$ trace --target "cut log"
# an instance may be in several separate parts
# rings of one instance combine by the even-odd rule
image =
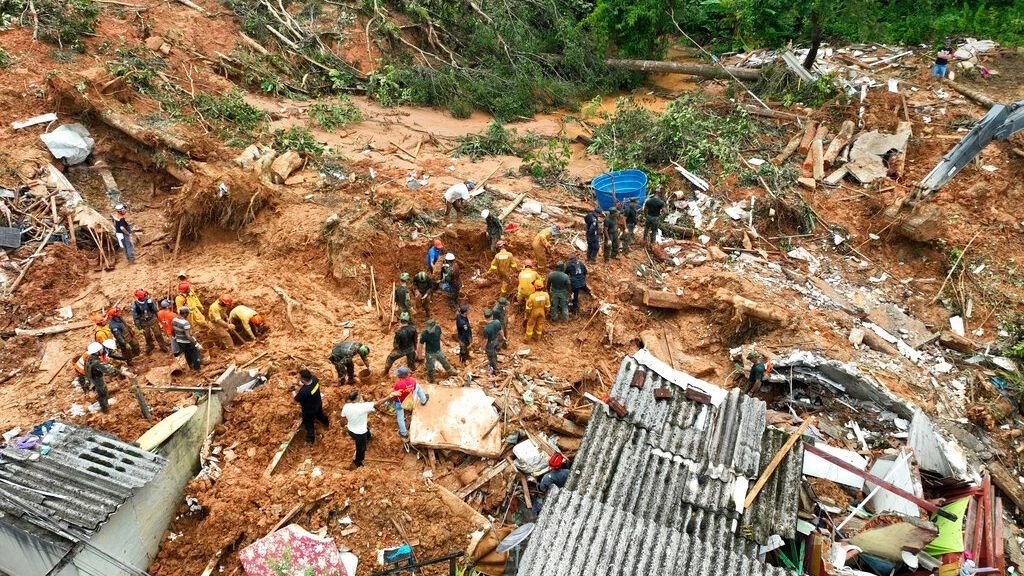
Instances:
[[[830,130],[827,124],[823,123],[818,126],[813,139],[823,141],[829,136]]]
[[[873,350],[884,353],[889,355],[898,356],[899,354],[898,350],[891,344],[880,337],[872,330],[864,330],[863,343]]]
[[[792,138],[776,157],[771,160],[772,164],[778,166],[785,162],[797,149],[801,142],[803,135],[799,134]]]
[[[668,292],[645,289],[643,295],[643,304],[653,308],[675,309],[677,310],[695,307],[683,299],[683,295],[678,295],[673,292]]]
[[[1024,510],[1024,489],[1018,480],[1016,475],[1008,471],[1002,464],[995,460],[991,460],[987,465],[993,482],[1005,496],[1011,500],[1019,512]]]
[[[806,154],[809,150],[812,142],[817,131],[817,122],[813,121],[809,121],[806,126],[804,134],[799,144],[798,151],[802,154]]]
[[[977,343],[970,339],[951,332],[943,332],[939,337],[939,344],[945,348],[967,354],[975,352],[979,347]]]
[[[823,140],[817,137],[813,142],[811,147],[812,169],[812,177],[817,181],[821,181],[824,177],[823,150]]]
[[[788,322],[790,317],[788,312],[783,309],[768,305],[758,303],[724,289],[719,289],[715,296],[718,301],[727,303],[732,305],[737,316],[747,316],[766,321],[784,323]]]
[[[998,104],[998,103],[988,96],[978,91],[968,88],[949,79],[945,79],[944,82],[954,90],[981,105],[990,108]]]
[[[274,183],[278,184],[282,184],[296,171],[301,168],[303,161],[302,157],[295,151],[289,150],[275,158],[271,165],[271,172]]]
[[[755,81],[759,79],[760,71],[753,69],[692,64],[684,64],[673,62],[645,60],[619,59],[608,59],[604,62],[611,68],[643,72],[681,74],[702,77],[702,78],[730,80],[734,77],[739,80],[750,81]]]
[[[853,137],[853,132],[855,125],[853,121],[849,120],[843,122],[839,131],[835,138],[831,141],[823,156],[823,161],[830,166],[836,161],[843,148],[847,146]]]

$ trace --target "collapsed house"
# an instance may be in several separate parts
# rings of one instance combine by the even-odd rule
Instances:
[[[554,489],[546,502],[519,567],[519,576],[643,573],[703,575],[782,575],[787,571],[758,561],[759,543],[765,544],[773,534],[790,539],[795,535],[803,452],[799,445],[788,452],[748,509],[743,506],[750,484],[786,441],[787,433],[766,427],[766,403],[735,390],[729,392],[675,370],[643,350],[623,361],[609,396],[625,408],[625,416],[596,409],[564,489]]]

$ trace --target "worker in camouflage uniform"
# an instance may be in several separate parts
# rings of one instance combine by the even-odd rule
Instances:
[[[603,258],[606,263],[611,258],[618,258],[620,245],[620,241],[618,213],[618,209],[613,206],[609,211],[604,220],[604,229]]]
[[[547,282],[551,298],[551,305],[550,320],[554,322],[558,321],[560,317],[568,323],[569,317],[569,296],[571,285],[571,281],[569,275],[565,273],[566,266],[564,262],[560,261],[556,264],[555,270],[550,273],[547,278]]]
[[[492,309],[484,309],[484,316],[488,321],[483,329],[483,333],[486,339],[486,344],[485,348],[489,365],[489,374],[493,375],[497,373],[498,369],[497,361],[498,351],[505,339],[505,334],[502,328],[500,321],[493,319]]]
[[[103,350],[103,345],[95,342],[90,344],[88,348],[89,356],[86,361],[85,366],[85,377],[92,388],[96,389],[100,410],[105,413],[108,412],[109,407],[108,402],[108,390],[104,378],[104,374],[113,376],[119,374],[129,375],[130,373],[125,369],[119,370],[112,365],[106,362],[102,356]]]
[[[430,315],[429,305],[431,293],[437,288],[437,283],[426,271],[419,271],[413,279],[413,285],[418,295],[418,300],[422,305],[425,314],[429,319]]]
[[[446,357],[443,350],[441,341],[442,337],[442,332],[440,326],[432,319],[427,321],[425,330],[420,335],[420,356],[424,358],[426,366],[427,375],[427,379],[430,384],[435,384],[434,370],[436,363],[440,364],[446,371],[446,376],[450,377],[456,375],[456,371],[452,367]]]
[[[395,289],[394,298],[395,296],[395,304],[400,311],[412,314],[412,303],[408,283],[411,276],[406,272],[402,272],[399,277],[400,283]]]
[[[622,252],[628,254],[631,244],[635,238],[635,229],[638,217],[638,199],[632,198],[626,203],[623,211],[623,215],[625,223],[624,233],[622,237]]]
[[[339,385],[345,385],[346,381],[350,384],[355,385],[354,357],[358,355],[362,364],[368,371],[372,371],[368,361],[368,355],[370,351],[368,346],[360,342],[352,340],[348,340],[336,344],[332,350],[328,358],[336,369]]]
[[[404,356],[410,371],[415,370],[416,364],[416,349],[417,331],[414,325],[411,324],[410,315],[406,312],[400,313],[400,320],[402,324],[396,331],[393,338],[393,348],[387,357],[384,369],[383,374],[387,375],[395,361]]]

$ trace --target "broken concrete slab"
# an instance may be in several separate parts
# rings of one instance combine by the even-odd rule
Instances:
[[[848,173],[848,167],[844,165],[834,171],[823,179],[822,181],[825,185],[835,187],[833,186],[838,186]]]
[[[940,336],[930,331],[924,323],[906,314],[893,304],[887,304],[870,309],[866,318],[894,336],[901,336],[911,348],[918,349],[922,346],[935,341]]]
[[[851,538],[850,543],[862,549],[864,553],[870,554],[894,562],[902,562],[903,558],[902,554],[903,550],[919,551],[938,536],[938,529],[935,524],[912,517],[908,517],[897,515],[885,516],[885,521],[892,523],[866,529]]]
[[[425,390],[431,400],[424,406],[415,405],[410,427],[410,440],[413,445],[439,449],[457,450],[465,453],[488,458],[498,458],[502,451],[502,432],[497,425],[501,418],[493,406],[494,400],[478,388],[454,388],[428,385]]]
[[[905,150],[912,132],[910,122],[900,122],[895,134],[887,134],[875,131],[861,133],[850,147],[850,163],[846,165],[850,174],[864,185],[888,176],[888,168],[885,163],[885,158],[893,152],[900,153]]]
[[[942,478],[952,478],[970,481],[976,479],[976,475],[969,472],[968,464],[963,450],[955,440],[948,439],[939,434],[929,418],[919,410],[913,412],[907,441],[907,445],[913,450],[920,469],[934,474]]]

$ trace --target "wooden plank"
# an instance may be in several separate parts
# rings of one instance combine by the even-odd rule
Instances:
[[[14,334],[18,336],[41,336],[52,335],[92,326],[92,322],[88,320],[67,324],[52,326],[36,329],[26,329],[16,328]]]
[[[993,566],[997,569],[999,574],[1004,574],[1006,569],[1005,552],[1005,544],[1003,532],[1003,514],[1002,499],[998,497],[994,498],[995,504],[993,518],[994,525],[993,536],[994,553],[993,562]]]
[[[980,557],[982,550],[982,545],[984,525],[986,496],[988,491],[988,486],[990,482],[990,475],[985,475],[982,480],[981,493],[976,500],[976,509],[971,551],[974,555],[976,560],[980,561]]]
[[[300,510],[304,505],[304,503],[297,504],[283,516],[281,518],[272,528],[269,532],[268,535],[273,533],[280,529],[292,519]]]
[[[526,197],[527,193],[522,193],[509,203],[501,212],[498,216],[499,220],[504,221],[509,215],[513,211],[519,206]]]
[[[264,478],[270,478],[280,461],[283,457],[293,439],[299,430],[299,422],[294,423],[292,431],[281,445],[268,465],[263,475]]]
[[[814,422],[815,418],[811,417],[805,420],[790,436],[784,445],[779,449],[763,471],[755,484],[748,493],[744,501],[744,509],[749,508],[761,490],[779,465],[808,427]]]
[[[928,511],[955,522],[958,518],[953,514],[939,507],[932,502],[919,497],[874,475],[860,469],[839,458],[837,458],[813,445],[805,444],[804,451],[813,454],[878,486],[911,502]]]
[[[802,154],[806,154],[809,150],[812,142],[817,131],[817,122],[812,120],[808,122],[803,136],[798,147],[798,151]]]
[[[673,292],[668,292],[645,289],[643,295],[643,304],[654,308],[677,309],[677,310],[691,308],[683,300],[682,296],[678,296]]]
[[[1024,489],[1017,479],[1016,475],[1010,473],[1000,462],[993,460],[987,464],[991,477],[991,481],[998,487],[1002,494],[1011,500],[1018,511],[1024,513]]]
[[[464,499],[474,491],[508,468],[508,461],[502,460],[493,466],[485,471],[475,480],[471,484],[455,493],[459,498]]]

